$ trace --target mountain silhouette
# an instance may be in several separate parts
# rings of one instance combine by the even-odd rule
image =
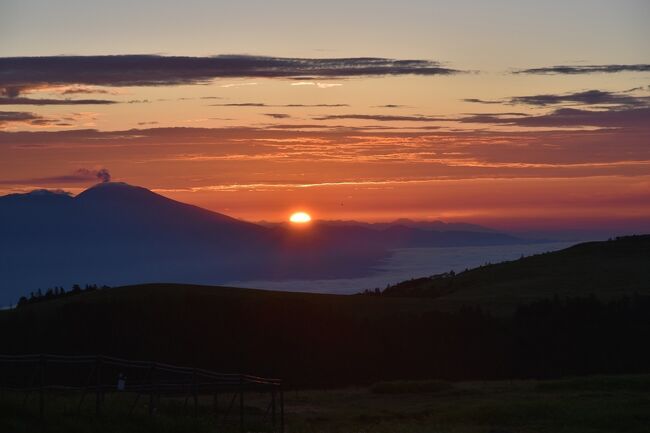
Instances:
[[[297,229],[288,225],[262,226],[167,198],[144,188],[117,182],[105,182],[96,185],[75,196],[62,191],[37,190],[24,194],[12,194],[0,197],[0,275],[0,305],[14,303],[19,296],[34,290],[53,286],[92,283],[113,285],[152,282],[170,282],[220,284],[235,280],[301,278],[344,278],[367,275],[373,266],[390,255],[390,249],[429,246],[493,245],[521,242],[517,238],[496,232],[438,231],[402,226],[391,226],[381,229],[352,225],[313,224],[309,227]]]

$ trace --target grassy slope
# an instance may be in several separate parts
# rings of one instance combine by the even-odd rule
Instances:
[[[433,393],[398,394],[394,395],[374,394],[363,388],[290,394],[287,403],[289,415],[295,426],[291,431],[304,432],[318,431],[325,433],[334,432],[419,433],[454,432],[458,433],[519,432],[577,433],[622,432],[646,432],[650,417],[650,376],[620,376],[616,377],[595,377],[544,382],[530,381],[462,382],[453,384],[450,390]]]
[[[460,273],[453,277],[434,279],[420,279],[405,283],[388,290],[389,296],[426,297],[437,298],[437,306],[441,309],[455,309],[464,304],[478,305],[497,312],[510,312],[518,305],[537,299],[557,296],[588,296],[592,294],[605,299],[626,294],[650,294],[650,235],[623,238],[613,241],[583,243],[560,251],[532,256],[513,261],[484,266]]]

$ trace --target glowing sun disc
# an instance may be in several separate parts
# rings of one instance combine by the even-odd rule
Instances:
[[[297,223],[301,224],[310,222],[311,221],[311,217],[308,213],[304,212],[295,212],[289,218],[292,223]]]

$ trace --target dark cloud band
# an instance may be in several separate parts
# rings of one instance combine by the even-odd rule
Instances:
[[[637,128],[648,129],[650,114],[650,108],[629,108],[598,111],[569,108],[562,108],[547,114],[535,116],[501,116],[485,114],[464,117],[458,120],[463,123],[503,124],[527,127],[545,127],[549,128],[576,127],[588,126],[602,128]]]
[[[580,92],[559,94],[543,94],[520,96],[497,100],[488,100],[473,98],[462,100],[466,102],[485,104],[508,104],[540,106],[545,106],[565,104],[592,105],[613,105],[633,107],[644,107],[650,105],[650,98],[646,96],[635,96],[629,93],[640,89],[633,89],[623,92],[616,92],[596,90],[589,90]]]
[[[637,64],[627,65],[611,64],[609,65],[593,65],[573,66],[559,65],[547,67],[533,68],[514,71],[514,73],[521,74],[566,74],[570,75],[575,74],[606,73],[631,72],[645,72],[650,71],[650,64]]]
[[[69,84],[115,86],[153,86],[203,83],[218,77],[257,77],[302,79],[306,77],[331,78],[395,75],[450,75],[461,71],[443,67],[440,63],[426,60],[398,60],[382,58],[288,58],[236,55],[224,55],[209,57],[179,57],[148,55],[117,55],[113,56],[65,56],[0,58],[0,88],[4,89],[5,96],[16,97],[22,89],[40,85],[64,85]]]
[[[0,105],[34,105],[38,106],[47,105],[108,105],[117,103],[117,101],[98,99],[44,99],[46,98],[39,99],[19,97],[12,98],[0,98]]]

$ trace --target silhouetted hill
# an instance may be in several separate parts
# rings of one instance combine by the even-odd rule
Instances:
[[[496,317],[468,307],[452,312],[437,311],[437,299],[350,295],[324,295],[185,285],[151,284],[86,291],[76,295],[25,305],[11,311],[0,311],[0,339],[3,353],[103,354],[133,359],[147,359],[230,372],[250,371],[261,375],[284,378],[290,386],[333,386],[371,383],[380,380],[429,378],[448,379],[486,379],[524,377],[551,377],[578,374],[649,372],[650,348],[645,342],[650,338],[650,298],[619,299],[609,304],[590,298],[563,300],[544,300],[522,307],[510,316]]]
[[[562,296],[587,296],[593,294],[607,298],[626,294],[641,293],[650,294],[650,235],[624,237],[608,241],[583,243],[563,250],[526,257],[513,261],[487,265],[456,274],[445,274],[406,281],[387,288],[383,295],[398,297],[424,297],[437,298],[441,307],[451,308],[463,305],[478,305],[499,310],[513,310],[518,304],[555,295]]]

